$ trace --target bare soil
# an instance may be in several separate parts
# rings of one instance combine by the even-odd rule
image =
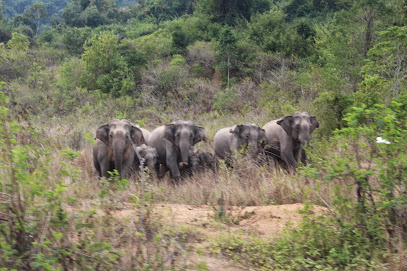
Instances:
[[[301,221],[302,217],[299,211],[304,208],[304,204],[296,204],[241,207],[232,206],[226,207],[222,210],[216,207],[205,205],[163,204],[158,204],[153,207],[153,215],[159,216],[166,225],[175,227],[186,226],[197,232],[198,238],[187,245],[188,263],[192,270],[245,270],[229,260],[222,255],[215,255],[210,252],[210,243],[220,234],[241,232],[248,235],[255,234],[267,240],[271,240],[281,234],[288,224],[294,227]],[[128,210],[120,210],[116,215],[125,217],[129,215],[134,211]],[[223,220],[214,218],[222,211],[224,211]],[[316,207],[313,211],[317,213],[322,213],[324,208]],[[200,269],[200,263],[206,266]]]

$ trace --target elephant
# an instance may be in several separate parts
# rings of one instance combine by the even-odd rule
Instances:
[[[193,176],[194,173],[196,173],[200,165],[200,160],[198,156],[196,155],[194,150],[193,147],[191,147],[188,153],[188,165],[180,169],[180,172],[181,176],[189,176],[189,177]]]
[[[266,140],[265,133],[264,129],[260,128],[256,123],[246,122],[242,124],[220,129],[215,135],[214,140],[214,144],[215,156],[225,160],[229,164],[231,163],[231,159],[234,151],[241,152],[242,150],[246,150],[250,156],[256,160],[260,157],[259,156],[263,151],[266,144]]]
[[[134,165],[134,161],[136,157],[135,152],[134,145],[139,145],[144,143],[144,138],[141,130],[126,120],[122,120],[114,119],[109,123],[101,126],[97,129],[96,134],[97,141],[93,147],[93,160],[96,171],[99,177],[110,177],[108,171],[117,170],[121,178],[124,177],[129,177]]]
[[[145,145],[147,144],[143,144],[141,145],[136,147],[136,153],[138,157],[137,158],[139,159],[135,159],[135,165],[137,170],[140,166],[140,162],[139,161],[140,159],[144,159],[144,166],[152,168],[155,167],[155,166],[157,162],[158,154],[155,148]],[[143,135],[144,137],[144,132]]]
[[[146,130],[148,129],[142,128],[137,124],[135,126],[139,128],[142,132],[145,142],[147,142],[148,138],[150,134],[150,131]]]
[[[186,121],[180,120],[173,123],[161,126],[153,130],[148,138],[147,145],[156,148],[158,155],[158,162],[156,168],[159,178],[163,177],[168,169],[170,170],[171,176],[174,180],[179,180],[180,176],[180,169],[188,166],[190,148],[201,141],[206,141],[206,135],[204,127],[197,126],[191,121]],[[161,164],[161,169],[158,168]]]
[[[265,124],[263,127],[266,133],[268,147],[267,148],[268,152],[275,156],[280,160],[291,170],[295,170],[298,166],[298,161],[301,153],[301,161],[305,164],[306,155],[305,150],[303,150],[302,145],[310,141],[310,135],[315,129],[319,127],[319,123],[316,117],[309,114],[311,113],[298,111],[290,116],[285,116],[277,120],[273,120]]]
[[[195,155],[199,158],[198,171],[204,170],[207,169],[211,169],[215,174],[216,168],[216,160],[214,155],[209,152],[205,152],[201,150],[197,150],[195,153]]]
[[[192,147],[189,152],[188,166],[182,169],[181,171],[181,175],[184,175],[191,176],[196,173],[202,172],[207,169],[211,169],[214,173],[216,169],[216,161],[214,156],[209,152],[205,152],[201,150],[194,151]]]

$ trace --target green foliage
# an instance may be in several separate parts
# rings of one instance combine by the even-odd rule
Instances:
[[[149,35],[146,35],[136,39],[134,42],[136,47],[137,47],[142,55],[147,59],[151,60],[165,58],[171,55],[172,41],[172,36],[166,31],[161,29]]]
[[[223,112],[224,111],[229,112],[227,111],[232,112],[239,109],[236,106],[237,98],[238,100],[238,95],[234,89],[232,88],[226,88],[224,91],[220,92],[215,96],[215,100],[213,105],[213,109]]]
[[[74,27],[72,28],[68,28],[64,31],[63,32],[62,37],[62,41],[63,45],[71,55],[79,55],[83,53],[84,51],[84,46],[85,42],[89,37],[91,34],[91,29],[87,27],[80,28]]]
[[[12,227],[5,223],[0,224],[1,262],[8,268],[21,269],[21,262],[33,269],[109,269],[120,265],[116,248],[132,252],[125,255],[136,264],[126,269],[176,269],[167,259],[175,259],[184,235],[147,220],[143,227],[109,216],[100,217],[98,213],[121,207],[127,191],[139,187],[113,176],[94,185],[89,148],[95,125],[115,117],[126,118],[150,128],[174,119],[193,119],[207,124],[209,138],[220,128],[241,120],[262,123],[303,109],[317,116],[321,126],[306,150],[311,162],[297,176],[313,202],[327,205],[331,215],[308,216],[298,228],[272,242],[249,237],[229,236],[213,247],[239,262],[247,269],[304,270],[346,270],[373,269],[381,261],[393,268],[392,258],[404,249],[406,221],[402,211],[405,207],[405,138],[407,106],[405,73],[406,35],[404,2],[396,0],[327,1],[212,1],[119,1],[121,5],[135,4],[131,7],[119,8],[113,0],[72,0],[61,13],[62,17],[52,17],[67,1],[44,0],[42,7],[29,0],[3,1],[3,12],[14,19],[0,18],[0,77],[7,82],[0,94],[8,94],[10,113],[4,118],[0,143],[9,142],[11,146],[1,145],[1,173],[6,176],[2,192],[16,194],[2,197],[1,216],[13,210]],[[292,191],[293,187],[278,181],[279,175],[257,167],[248,173],[247,167],[235,166],[237,179],[252,179],[250,175],[262,174],[282,190]],[[68,196],[69,190],[83,182],[94,194],[92,199]],[[223,207],[216,210],[217,220],[231,222]],[[264,199],[255,202],[280,202],[271,194],[263,191]],[[80,211],[80,204],[86,201],[99,211]],[[134,194],[135,207],[140,208],[146,203]],[[18,193],[22,195],[24,210],[18,208]],[[207,266],[203,262],[195,265],[197,269],[206,270]],[[36,35],[41,27],[51,21],[52,25]],[[68,231],[77,232],[78,236],[68,237]],[[134,256],[135,245],[143,252]],[[63,146],[69,146],[81,153],[68,149],[62,151]],[[82,173],[72,166],[80,163]],[[85,133],[89,142],[81,145]],[[38,133],[49,135],[42,141]],[[250,192],[258,187],[250,182]],[[151,191],[146,191],[148,200],[153,196]],[[9,184],[13,178],[19,185]],[[210,196],[203,195],[203,203]]]
[[[1,79],[7,82],[13,79],[21,77],[26,77],[32,64],[33,60],[33,56],[26,53],[26,51],[21,50],[17,49],[13,50],[9,50],[5,48],[4,44],[0,44],[0,75]],[[20,37],[18,33],[14,35],[17,36],[17,39],[11,43],[12,47],[17,46],[17,48],[22,48],[22,49],[27,47],[27,40],[25,36],[21,37],[21,41],[18,37]]]
[[[127,40],[119,41],[112,33],[103,33],[94,37],[85,43],[82,58],[85,64],[86,73],[83,75],[82,86],[86,87],[90,90],[98,90],[115,95],[129,94],[133,92],[138,69],[143,63],[143,59],[139,55],[138,51],[131,41]]]
[[[265,12],[269,9],[271,2],[266,0],[258,1],[252,1],[248,0],[242,1],[232,1],[234,0],[221,1],[221,2],[213,0],[197,0],[196,3],[195,15],[203,17],[207,17],[213,22],[222,24],[226,24],[230,26],[235,26],[241,18],[242,19],[249,20],[252,14]]]
[[[405,82],[406,81],[401,79],[406,75],[407,71],[405,68],[407,53],[407,42],[406,27],[392,26],[380,32],[379,33],[379,41],[368,51],[368,58],[365,65],[361,69],[364,79],[360,86],[365,93],[375,93],[377,96],[377,100],[383,99],[388,102],[393,98],[401,94],[406,87]]]
[[[69,162],[79,155],[68,148],[62,153],[59,169],[51,172],[51,165],[57,156],[49,149],[40,148],[20,143],[21,139],[17,136],[22,129],[15,121],[11,119],[7,108],[8,102],[3,92],[0,92],[0,118],[1,122],[0,135],[1,140],[0,147],[2,156],[0,160],[2,186],[1,191],[3,198],[0,207],[3,220],[8,221],[0,226],[1,235],[0,239],[2,266],[9,269],[29,270],[38,268],[42,269],[53,270],[69,266],[73,268],[83,267],[92,268],[96,263],[105,267],[112,266],[116,258],[107,244],[93,242],[89,238],[86,246],[80,239],[76,243],[71,242],[66,230],[71,222],[63,202],[68,183],[73,182],[78,179],[79,171],[71,166]],[[68,259],[74,255],[78,256],[73,263]],[[28,135],[37,139],[35,132]]]
[[[27,50],[30,44],[29,40],[28,39],[25,35],[18,33],[14,32],[13,34],[12,32],[12,36],[11,40],[8,41],[7,45],[10,49],[23,50],[23,51]]]
[[[311,25],[307,21],[303,20],[296,24],[290,24],[286,23],[284,14],[281,10],[271,9],[271,10],[262,14],[254,15],[252,18],[251,22],[248,26],[248,33],[250,37],[263,51],[270,52],[280,52],[287,56],[297,56],[304,57],[308,56],[313,52],[312,49],[314,41],[315,31]]]
[[[227,72],[226,76],[227,80],[227,88],[231,87],[230,86],[230,74],[231,70],[234,66],[237,57],[236,52],[236,38],[234,33],[230,27],[226,26],[220,30],[218,41],[217,54],[216,54],[221,71],[222,70]]]
[[[405,165],[406,159],[404,138],[406,134],[407,119],[404,113],[400,115],[405,105],[402,100],[393,100],[388,108],[382,104],[376,104],[368,108],[364,106],[351,108],[345,118],[347,127],[337,131],[330,150],[337,148],[338,151],[318,161],[318,173],[313,178],[331,183],[333,187],[332,201],[326,205],[334,216],[329,220],[323,223],[323,226],[333,222],[339,233],[346,233],[349,237],[345,244],[353,246],[352,252],[356,255],[362,255],[367,261],[371,261],[375,255],[383,255],[383,251],[397,251],[396,239],[405,241],[405,235],[400,235],[406,221],[404,216],[398,210],[405,208],[406,204],[403,189],[405,182],[406,169]],[[335,248],[337,253],[348,248]],[[368,246],[371,250],[370,254],[365,251]],[[344,153],[348,155],[340,155]]]
[[[319,129],[319,133],[323,134],[330,135],[334,130],[343,128],[347,124],[343,119],[346,114],[351,108],[354,103],[354,100],[352,96],[341,94],[340,93],[324,92],[318,98],[314,100],[314,104],[317,109],[318,120],[320,123],[321,129]]]
[[[172,19],[183,15],[192,13],[193,7],[193,2],[188,0],[177,0],[171,1],[157,0],[152,1],[140,1],[135,8],[136,14],[139,19],[143,19],[147,17],[151,17],[158,21],[163,21]]]
[[[29,10],[26,14],[27,17],[32,20],[36,27],[36,32],[34,33],[38,36],[41,25],[41,21],[48,17],[47,16],[47,15],[44,4],[41,2],[36,2],[38,3],[34,3],[31,7],[30,5]]]
[[[22,14],[30,7],[34,6],[39,1],[31,0],[2,0],[3,6],[3,12],[8,18],[12,18],[18,15]],[[41,0],[40,3],[45,7],[45,11],[49,18],[53,16],[58,14],[67,4],[71,0]],[[49,21],[46,22],[49,23]]]

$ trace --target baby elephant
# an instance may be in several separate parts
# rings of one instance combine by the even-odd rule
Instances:
[[[211,169],[214,173],[216,168],[215,158],[211,153],[200,150],[194,151],[192,147],[189,151],[189,153],[188,166],[181,171],[182,176],[188,175],[186,176],[191,176],[196,173],[205,171],[207,169]]]
[[[141,145],[136,147],[136,150],[137,154],[135,160],[135,164],[136,170],[139,170],[140,164],[140,159],[144,159],[144,167],[154,168],[157,163],[158,154],[155,148],[145,145],[147,144],[143,144]]]
[[[205,152],[201,150],[197,150],[195,153],[195,154],[199,159],[198,171],[207,169],[211,169],[214,173],[216,169],[216,161],[214,155],[213,155],[209,152]]]

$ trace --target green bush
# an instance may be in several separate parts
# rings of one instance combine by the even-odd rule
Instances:
[[[81,86],[93,90],[100,90],[106,93],[110,93],[116,96],[133,93],[135,90],[135,81],[139,67],[144,63],[143,58],[139,57],[139,53],[133,43],[128,40],[119,41],[118,38],[111,33],[103,33],[93,37],[85,43],[82,58],[85,64],[85,73],[82,77],[82,81]]]
[[[4,93],[0,92],[0,141],[1,157],[0,161],[2,186],[1,187],[2,200],[0,206],[0,212],[2,220],[8,223],[0,223],[0,245],[2,249],[1,257],[2,267],[10,269],[27,270],[37,269],[48,270],[70,266],[70,268],[93,268],[97,266],[112,267],[118,256],[108,244],[95,242],[91,238],[83,239],[87,234],[82,235],[76,242],[72,242],[68,233],[69,226],[72,221],[63,203],[66,199],[65,194],[67,184],[78,180],[79,171],[71,166],[70,161],[79,155],[68,148],[55,156],[53,149],[43,148],[22,144],[17,136],[21,132],[29,134],[33,139],[40,140],[39,136],[27,129],[22,128],[10,118],[7,107],[7,100]],[[51,165],[59,160],[60,164],[54,172]],[[75,261],[70,260],[75,257]]]

